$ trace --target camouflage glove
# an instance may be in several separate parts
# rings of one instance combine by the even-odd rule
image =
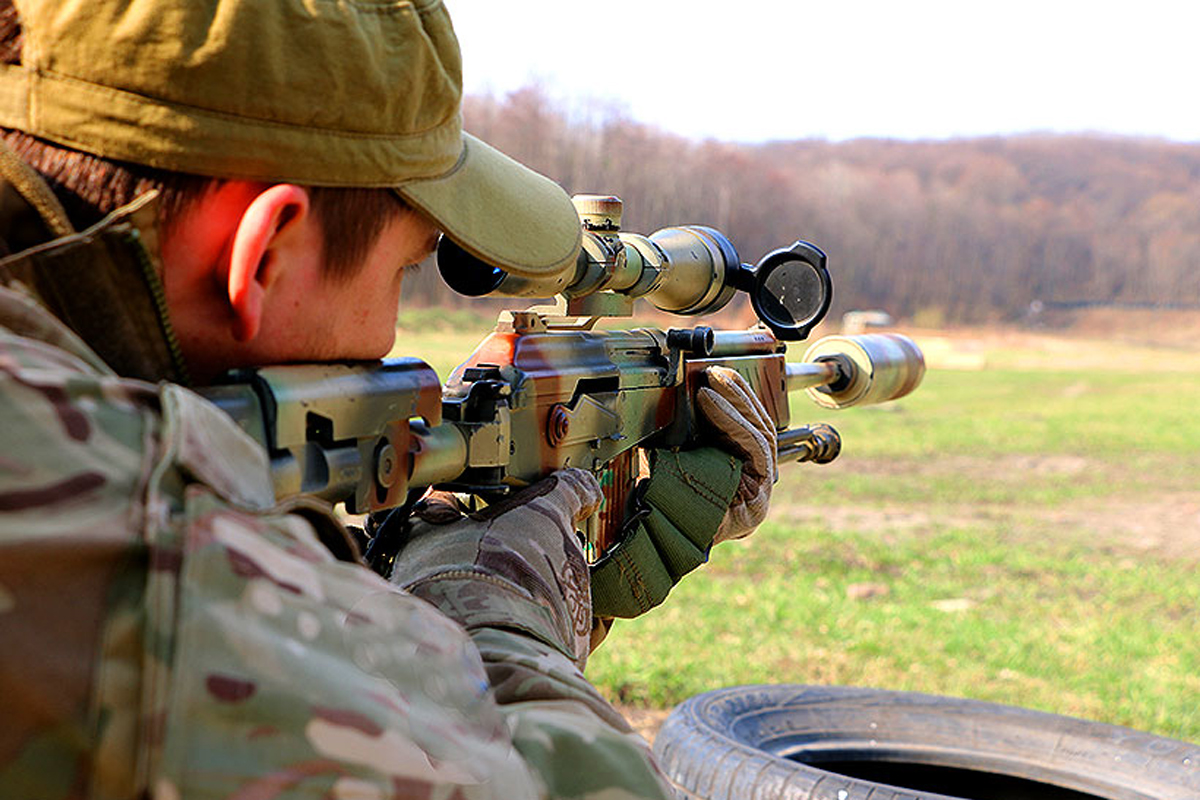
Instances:
[[[590,649],[592,614],[588,568],[576,530],[576,522],[592,514],[602,500],[599,485],[591,473],[572,468],[561,470],[503,501],[468,517],[462,514],[453,495],[435,492],[417,505],[405,545],[398,555],[391,581],[430,603],[469,630],[491,627],[520,630],[562,652],[582,669]]]
[[[699,389],[696,405],[718,440],[744,463],[737,491],[713,539],[714,543],[748,536],[766,517],[773,483],[777,480],[777,437],[773,420],[746,380],[734,370],[714,365],[704,370],[710,386]]]

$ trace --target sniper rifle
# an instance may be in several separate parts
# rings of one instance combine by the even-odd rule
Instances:
[[[843,408],[897,399],[917,388],[925,369],[922,351],[908,338],[894,333],[826,337],[809,346],[801,362],[785,362],[786,342],[803,340],[829,309],[833,290],[823,251],[803,240],[765,255],[754,267],[742,264],[731,242],[717,230],[700,226],[670,227],[646,236],[620,231],[621,203],[615,196],[576,196],[584,243],[574,268],[545,279],[509,275],[477,259],[443,236],[438,249],[438,267],[447,284],[465,296],[557,297],[557,304],[501,313],[497,326],[442,385],[433,369],[415,357],[351,364],[284,365],[234,371],[204,393],[267,449],[277,497],[314,494],[358,514],[407,509],[430,485],[491,500],[568,465],[595,472],[606,495],[600,510],[583,524],[587,557],[594,563],[616,542],[639,474],[639,451],[696,444],[698,437],[694,400],[707,366],[726,366],[745,377],[776,423],[780,460],[828,463],[840,453],[840,436],[827,424],[791,426],[788,392],[803,389],[822,408]],[[717,312],[740,290],[747,292],[761,324],[746,331],[707,328],[599,330],[598,320],[631,315],[634,299],[643,297],[662,311],[691,316]],[[367,544],[368,561],[385,575],[400,543],[376,540]]]

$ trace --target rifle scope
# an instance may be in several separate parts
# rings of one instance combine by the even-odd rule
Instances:
[[[804,241],[768,254],[754,267],[742,264],[735,248],[726,236],[711,227],[692,225],[666,227],[648,236],[620,231],[622,204],[615,196],[577,195],[573,199],[583,227],[582,249],[574,265],[558,274],[533,278],[511,275],[477,258],[446,237],[442,237],[437,252],[438,269],[452,290],[469,297],[498,296],[541,298],[562,294],[567,300],[570,314],[614,316],[629,315],[635,298],[645,298],[658,309],[681,315],[711,314],[726,305],[738,289],[748,292],[758,317],[781,339],[800,340],[823,318],[831,302],[832,288],[823,252]]]

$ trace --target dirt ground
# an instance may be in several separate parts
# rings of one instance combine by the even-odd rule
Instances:
[[[1200,494],[1200,490],[1160,493],[1135,499],[1123,498],[1089,499],[1037,511],[1009,506],[972,504],[959,510],[939,510],[936,514],[901,504],[867,508],[824,508],[820,510],[793,508],[783,512],[799,523],[820,521],[843,530],[908,532],[928,529],[933,525],[963,527],[978,525],[1030,536],[1052,533],[1061,538],[1076,536],[1133,556],[1146,555],[1200,563]]]
[[[1134,555],[1145,555],[1200,562],[1200,479],[1197,487],[1101,498],[1090,497],[1061,503],[1050,508],[974,503],[932,511],[905,504],[811,508],[800,504],[775,506],[772,511],[776,519],[788,519],[800,524],[820,521],[843,530],[912,532],[929,529],[932,525],[964,527],[983,526],[1021,536],[1034,537],[1051,533],[1059,538],[1076,537]],[[857,474],[893,474],[899,471],[917,475],[977,475],[980,480],[1003,474],[1028,474],[1066,477],[1111,472],[1112,485],[1117,485],[1123,476],[1115,467],[1074,455],[1016,455],[1000,458],[945,457],[928,463],[856,461],[853,465],[835,462],[823,467],[827,476],[850,468]]]
[[[648,742],[653,743],[655,737],[670,713],[671,709],[649,709],[616,704],[617,709],[635,730]]]

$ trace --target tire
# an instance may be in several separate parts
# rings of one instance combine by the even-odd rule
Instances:
[[[725,688],[690,698],[674,710],[657,736],[654,748],[661,765],[682,798],[709,800],[943,800],[947,797],[992,800],[1200,800],[1200,746],[1109,725],[996,704],[913,693],[842,687],[772,685]]]

